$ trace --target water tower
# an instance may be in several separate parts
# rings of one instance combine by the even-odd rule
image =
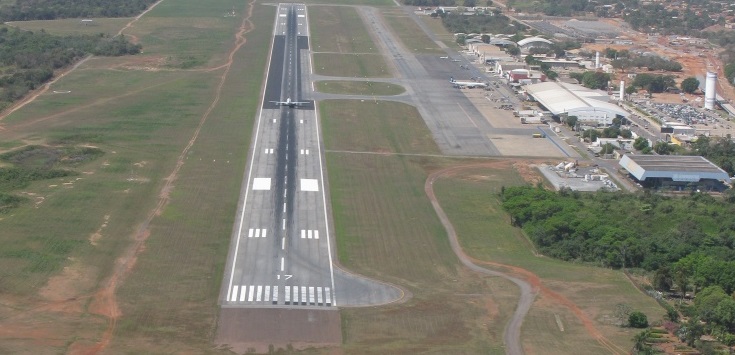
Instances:
[[[708,110],[714,110],[714,107],[716,99],[716,90],[717,74],[713,72],[707,72],[706,76],[705,87],[705,93],[704,108]]]

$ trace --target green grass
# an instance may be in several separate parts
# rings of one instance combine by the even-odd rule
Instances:
[[[425,53],[437,54],[445,52],[435,43],[431,40],[418,24],[400,10],[394,9],[385,9],[383,13],[384,18],[394,34],[401,40],[405,48],[415,53]]]
[[[320,81],[315,83],[317,91],[328,93],[351,95],[397,95],[405,92],[405,88],[399,85],[388,83],[379,82],[349,81]]]
[[[320,5],[324,4],[343,5],[343,6],[348,5],[356,6],[360,5],[371,6],[395,6],[394,2],[390,0],[310,0],[301,2],[308,5],[311,4]]]
[[[368,31],[356,9],[351,7],[323,6],[310,6],[308,9],[311,50],[317,52],[356,53],[379,53],[377,47],[371,38]]]
[[[70,291],[80,296],[94,291],[100,282],[110,274],[116,259],[132,242],[132,237],[158,201],[159,191],[211,102],[222,71],[153,71],[109,69],[105,67],[131,58],[97,58],[57,82],[53,87],[72,91],[65,95],[46,94],[4,120],[0,141],[93,145],[106,152],[102,158],[74,167],[82,173],[76,177],[31,183],[26,189],[28,202],[8,215],[0,216],[0,243],[11,246],[0,259],[0,314],[5,319],[26,309],[14,299],[43,299],[37,292],[64,267],[72,267],[88,281]],[[247,44],[235,55],[235,61],[218,103],[187,156],[166,208],[148,227],[151,233],[134,269],[118,291],[118,302],[123,313],[108,353],[214,353],[210,335],[216,325],[217,299],[227,254],[249,139],[260,91],[275,10],[273,6],[256,6],[252,21],[259,30],[249,33]],[[145,48],[154,48],[157,55],[189,55],[185,45],[198,46],[197,41],[213,41],[191,51],[213,51],[202,56],[205,62],[222,60],[234,41],[234,32],[241,19],[223,18],[216,9],[232,9],[232,0],[199,1],[198,0],[162,1],[157,17],[145,17],[129,31],[138,36]],[[43,345],[43,351],[36,351],[27,340],[19,346],[24,352],[67,352],[67,345],[77,342],[95,344],[106,326],[105,319],[85,313],[45,314],[42,320],[30,318],[29,322],[53,323],[61,344]],[[173,33],[180,38],[196,38],[183,44],[168,40],[147,45]],[[101,237],[92,245],[89,237],[101,229]],[[242,15],[245,1],[235,1],[236,9]],[[197,24],[214,24],[202,30]],[[210,10],[199,15],[204,6]],[[19,144],[7,143],[8,149]]]
[[[434,18],[427,16],[422,15],[417,17],[425,23],[438,39],[440,39],[447,47],[452,48],[456,50],[461,50],[461,48],[456,42],[453,34],[448,31],[444,26],[440,18]]]
[[[315,53],[313,56],[315,73],[321,75],[341,77],[390,77],[392,76],[382,55],[378,54],[345,54],[323,53]]]
[[[116,35],[121,28],[132,19],[130,18],[94,18],[92,23],[85,25],[78,19],[41,20],[8,22],[7,24],[24,30],[37,31],[44,30],[48,33],[61,36],[66,35],[97,34],[102,33],[111,36]]]
[[[441,179],[434,184],[437,195],[455,227],[466,252],[473,257],[521,267],[533,272],[544,280],[544,284],[553,290],[564,295],[588,312],[603,330],[603,334],[623,348],[628,348],[632,334],[630,330],[609,325],[617,303],[625,303],[648,314],[650,320],[660,319],[664,312],[651,298],[641,294],[619,271],[570,263],[544,257],[536,257],[529,249],[529,243],[519,229],[510,226],[508,218],[501,208],[498,196],[501,187],[522,183],[522,179],[512,169],[479,169],[448,179]],[[554,320],[553,314],[546,310],[536,309],[529,314],[530,322],[524,323],[524,339],[536,349],[557,349],[562,353],[575,352],[597,344],[591,343],[578,323],[578,332],[567,330],[563,333],[549,333],[550,326],[546,322],[532,321],[537,318]],[[556,313],[564,312],[568,323],[577,324],[577,320],[563,308]]]
[[[376,152],[409,153],[424,153],[439,154],[439,150],[415,107],[401,103],[385,101],[327,100],[320,103],[320,111],[324,118],[325,145],[331,150],[346,150]]]

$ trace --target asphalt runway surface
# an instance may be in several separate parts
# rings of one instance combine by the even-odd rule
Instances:
[[[218,344],[254,344],[260,342],[283,345],[292,343],[329,344],[341,342],[338,307],[386,304],[400,299],[403,295],[400,289],[335,268],[331,216],[331,207],[328,202],[328,185],[324,177],[323,156],[317,111],[314,104],[311,80],[304,80],[312,73],[309,46],[307,14],[304,4],[280,4],[276,14],[271,53],[262,101],[254,129],[249,162],[244,175],[240,200],[220,296],[221,313],[216,339]],[[296,105],[283,104],[288,100],[304,103]],[[272,316],[282,321],[267,321],[263,318]],[[253,310],[259,310],[258,317],[253,317]],[[313,326],[324,331],[314,331]]]

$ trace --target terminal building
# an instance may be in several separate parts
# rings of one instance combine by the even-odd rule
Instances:
[[[730,184],[730,178],[725,171],[701,156],[650,155],[635,155],[625,154],[618,163],[629,173],[631,177],[643,186],[650,188],[658,188],[681,191],[686,190],[720,191],[727,187],[722,183]]]
[[[604,91],[589,89],[576,84],[553,82],[546,82],[524,86],[528,97],[536,101],[554,115],[561,117],[568,116],[576,116],[580,124],[595,126],[610,126],[615,116],[628,117],[628,112],[610,101],[610,96]]]

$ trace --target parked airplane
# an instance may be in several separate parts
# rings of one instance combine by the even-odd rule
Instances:
[[[291,108],[298,106],[309,104],[309,102],[291,101],[291,100],[290,96],[286,101],[270,101],[270,102],[280,106],[287,106]]]
[[[450,83],[454,84],[456,86],[470,88],[483,88],[488,87],[486,83],[470,81],[457,81],[452,77],[450,77]]]
[[[439,59],[447,59],[450,57],[446,56],[440,56]]]

